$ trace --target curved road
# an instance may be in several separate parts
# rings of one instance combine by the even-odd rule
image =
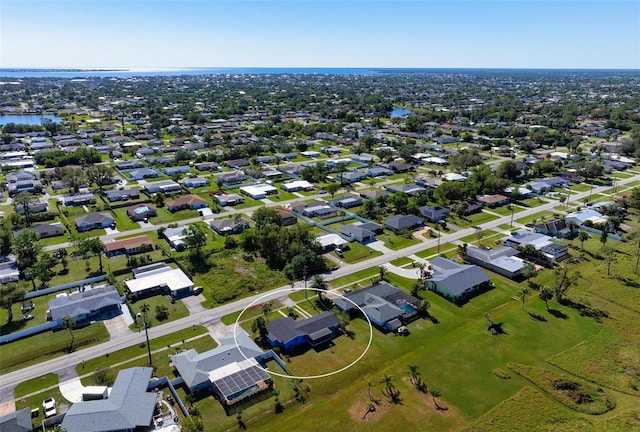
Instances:
[[[0,391],[0,403],[8,402],[13,400],[13,388],[21,382],[49,373],[57,373],[69,367],[74,367],[82,361],[94,358],[141,342],[143,335],[136,333],[114,338],[101,344],[90,347],[0,376],[3,391]],[[192,314],[187,317],[151,328],[149,332],[150,339],[172,333],[190,326],[221,318],[226,315],[243,309],[268,291],[267,291],[214,308]],[[332,278],[338,278],[372,267],[381,265],[397,258],[413,254],[437,246],[437,239],[429,239],[419,244],[379,256],[354,264],[348,264],[331,273]],[[466,228],[456,232],[442,235],[441,240],[441,246],[477,232],[475,228]],[[539,212],[552,210],[558,205],[558,201],[554,201],[532,208],[517,213],[517,218],[525,217]],[[599,186],[590,191],[582,192],[572,195],[570,202],[576,201],[594,194],[600,193],[613,186]],[[491,229],[510,221],[511,215],[479,225],[480,229]],[[640,179],[640,173],[626,179],[615,182],[620,186]],[[286,298],[287,292],[278,295],[273,298]],[[283,289],[291,287],[286,285]]]

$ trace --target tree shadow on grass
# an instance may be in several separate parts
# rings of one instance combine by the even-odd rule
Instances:
[[[567,319],[568,317],[567,315],[562,312],[558,310],[552,309],[548,309],[548,312],[555,317],[561,319]]]
[[[548,320],[543,316],[541,315],[536,313],[528,312],[528,313],[532,320],[543,322],[545,322]]]

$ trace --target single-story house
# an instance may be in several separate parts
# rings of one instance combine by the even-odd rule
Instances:
[[[109,190],[104,192],[104,196],[111,202],[132,200],[139,199],[140,195],[140,191],[136,189],[129,189],[119,190],[115,189],[113,190]]]
[[[186,234],[184,233],[185,227],[179,227],[175,228],[170,228],[163,231],[163,236],[167,241],[169,243],[170,247],[178,251],[184,250],[184,239],[186,238]]]
[[[249,227],[249,221],[241,218],[236,220],[235,218],[222,218],[210,221],[209,225],[212,230],[218,234],[222,235],[233,234],[238,234],[242,232]]]
[[[424,219],[414,215],[394,215],[384,220],[384,226],[388,229],[395,231],[401,231],[405,229],[412,229],[419,226],[422,226],[424,222]]]
[[[393,193],[396,192],[402,192],[408,194],[406,195],[415,196],[423,193],[427,190],[425,188],[416,184],[405,184],[401,185],[390,185],[385,187],[386,190]]]
[[[450,212],[450,208],[439,206],[423,206],[418,208],[421,214],[428,220],[432,222],[436,222],[445,219]]]
[[[106,213],[94,213],[76,218],[74,221],[76,228],[79,232],[89,231],[94,229],[107,228],[115,225],[115,222],[112,216]]]
[[[485,195],[477,197],[477,201],[486,206],[491,207],[495,207],[504,205],[509,203],[509,198],[503,195],[499,194],[494,194],[490,195]]]
[[[95,195],[92,193],[79,193],[75,194],[65,195],[60,198],[64,206],[81,206],[89,204],[95,202]]]
[[[291,225],[296,223],[297,222],[297,218],[296,217],[291,210],[280,207],[277,207],[273,209],[279,213],[282,219],[282,224],[286,226],[287,225]]]
[[[313,190],[314,185],[305,180],[295,180],[297,181],[292,181],[284,183],[281,187],[281,189],[287,192],[297,192],[303,190],[308,191]]]
[[[591,209],[587,209],[579,212],[573,212],[566,215],[565,220],[566,222],[570,222],[576,225],[584,225],[588,220],[593,224],[602,224],[608,222],[608,216],[604,215],[596,210]]]
[[[300,214],[302,214],[307,217],[313,217],[326,218],[334,216],[337,214],[338,209],[329,205],[325,202],[316,200],[316,201],[308,203],[297,201],[291,204],[290,207],[293,212]]]
[[[175,298],[181,297],[192,293],[193,289],[193,283],[185,273],[180,269],[174,269],[163,263],[156,263],[136,268],[132,270],[135,279],[126,280],[125,285],[129,293],[136,297],[144,297],[159,294],[168,294]]]
[[[207,207],[206,201],[202,198],[196,195],[185,195],[167,203],[167,209],[172,212],[181,210],[188,209],[196,210],[202,208]]]
[[[245,159],[237,159],[233,160],[229,160],[224,162],[225,165],[231,168],[239,168],[241,167],[250,165],[249,161]]]
[[[155,207],[149,204],[138,204],[128,207],[127,207],[126,211],[128,216],[134,221],[141,221],[153,217],[157,215],[157,211]]]
[[[182,192],[182,188],[179,184],[172,180],[165,180],[167,181],[162,181],[147,183],[144,187],[145,191],[149,194],[161,193],[165,195]]]
[[[314,347],[325,343],[333,339],[340,323],[339,318],[330,311],[326,311],[309,318],[294,320],[290,317],[279,318],[267,324],[268,331],[267,340],[272,347],[278,347],[287,351],[291,350],[300,346],[308,344]]]
[[[172,176],[178,174],[186,174],[190,173],[190,167],[188,166],[178,166],[176,167],[167,167],[163,169],[164,173],[169,176]]]
[[[120,255],[131,255],[149,251],[153,249],[153,243],[147,235],[141,235],[143,236],[138,236],[121,240],[105,243],[105,255],[110,258]]]
[[[236,172],[222,174],[217,177],[221,183],[228,186],[240,184],[249,178],[244,172],[240,171],[234,171]]]
[[[425,281],[427,288],[440,294],[449,299],[465,299],[470,297],[479,290],[487,286],[490,282],[489,276],[485,273],[476,265],[460,264],[453,260],[436,256],[431,262],[431,275]]]
[[[488,250],[474,246],[468,244],[464,258],[467,262],[478,265],[506,277],[513,279],[520,276],[525,263],[522,259],[517,257],[518,251],[508,246],[502,246],[496,249]]]
[[[331,199],[328,201],[330,206],[345,208],[350,208],[362,205],[363,202],[361,197],[351,194],[346,194],[340,197]]]
[[[415,167],[409,163],[393,161],[388,164],[388,167],[394,171],[394,172],[399,173],[407,172],[415,169]]]
[[[185,187],[190,188],[194,188],[206,186],[209,186],[209,183],[207,179],[200,177],[197,177],[193,178],[187,178],[182,180],[182,183]]]
[[[277,194],[278,190],[277,188],[268,184],[256,184],[258,185],[244,186],[239,188],[240,192],[248,196],[253,199],[258,200],[266,198],[269,195]]]
[[[30,214],[45,212],[48,210],[48,201],[44,198],[27,203],[26,208]],[[21,204],[16,204],[14,201],[14,207],[17,214],[24,215],[25,213],[25,206]]]
[[[101,319],[103,317],[110,318],[121,313],[121,305],[125,300],[112,285],[103,285],[101,286],[85,289],[83,286],[80,291],[69,294],[65,293],[59,294],[48,303],[47,320],[52,321],[62,320],[66,317],[72,317],[78,325]]]
[[[374,158],[375,157],[371,155],[361,154],[359,155],[357,154],[351,156],[351,160],[355,162],[361,163],[367,165],[373,162]]]
[[[375,239],[376,232],[367,229],[362,227],[362,224],[348,224],[340,227],[340,233],[350,241],[356,241],[360,243],[366,243],[371,241]]]
[[[52,237],[64,234],[65,228],[63,224],[59,222],[48,224],[41,224],[33,225],[24,229],[33,231],[37,234],[39,239]],[[23,231],[23,229],[15,231],[14,236],[20,235],[18,234]]]
[[[162,177],[161,173],[152,168],[143,167],[143,168],[134,169],[132,170],[126,171],[132,180],[142,180],[148,178],[155,178]]]
[[[28,407],[6,414],[0,417],[0,430],[8,432],[32,432],[31,411],[30,407]]]
[[[502,240],[504,245],[512,247],[516,249],[529,245],[533,246],[538,251],[544,255],[546,261],[553,263],[568,256],[568,247],[565,245],[551,241],[551,237],[546,235],[529,231],[525,229],[511,232],[511,236],[507,237]]]
[[[348,172],[340,173],[335,177],[343,183],[351,183],[358,182],[364,180],[367,176],[365,172],[356,171],[352,172]]]
[[[18,267],[15,261],[9,261],[0,263],[0,283],[4,284],[11,282],[18,282],[20,274]]]
[[[482,210],[482,204],[474,200],[472,200],[467,203],[464,213],[466,215],[468,215],[479,212]]]
[[[532,195],[533,191],[523,186],[519,186],[517,187],[509,187],[505,189],[505,193],[510,196],[514,194],[515,193],[520,195],[523,197],[529,197]]]
[[[368,199],[374,199],[387,197],[390,193],[388,191],[381,189],[377,189],[379,190],[365,190],[360,192],[360,196],[363,198]]]
[[[566,220],[560,219],[555,219],[553,220],[547,221],[534,225],[534,230],[536,233],[540,233],[554,237],[567,238],[571,238],[577,231],[574,226],[573,233],[567,224]]]
[[[321,235],[316,238],[321,247],[323,252],[327,252],[332,251],[345,245],[349,242],[340,236],[340,235],[332,233],[327,234]]]
[[[199,171],[218,171],[220,165],[215,162],[204,162],[202,163],[197,163],[193,166]]]
[[[118,170],[130,170],[134,169],[143,168],[144,164],[138,160],[127,160],[129,161],[124,161],[116,162],[116,166]]]
[[[215,198],[221,206],[231,206],[239,204],[244,202],[244,198],[238,194],[216,194]]]
[[[273,354],[263,352],[247,334],[244,330],[240,329],[235,338],[227,338],[220,341],[222,345],[199,354],[194,348],[170,356],[171,362],[191,394],[212,391],[223,406],[227,407],[266,390],[272,390],[272,379],[259,362]]]
[[[390,175],[394,174],[393,170],[387,168],[381,167],[372,167],[366,170],[366,174],[370,177],[381,177]]]
[[[68,432],[99,432],[147,430],[152,426],[154,410],[159,402],[157,392],[152,391],[150,380],[154,369],[149,367],[136,367],[122,370],[118,374],[113,386],[106,399],[102,399],[78,402],[74,403],[65,415],[61,427]]]
[[[358,307],[362,309],[372,323],[380,328],[391,331],[396,331],[409,318],[413,316],[417,313],[418,299],[407,294],[386,282],[379,282],[377,284],[345,294],[344,297],[338,297],[333,299],[334,303],[338,309],[351,315],[360,313]]]

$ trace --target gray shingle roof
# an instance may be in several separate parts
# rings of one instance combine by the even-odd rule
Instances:
[[[136,367],[120,371],[116,379],[113,387],[107,399],[74,403],[65,416],[61,426],[69,432],[103,432],[119,430],[131,430],[137,427],[150,426],[157,399],[156,393],[146,392],[153,369],[146,367]]]
[[[363,309],[368,316],[378,322],[386,322],[392,319],[403,315],[405,312],[395,305],[402,303],[417,304],[419,300],[403,292],[391,285],[385,282],[380,282],[378,284],[355,291],[345,295],[346,299],[342,297],[335,298],[333,301],[339,308],[345,311],[356,309],[354,303]]]
[[[32,432],[31,413],[28,407],[21,410],[15,411],[12,413],[0,417],[0,430],[4,432]]]
[[[339,321],[337,317],[332,313],[328,311],[312,317],[300,320],[294,320],[289,317],[285,317],[277,319],[267,325],[269,332],[269,336],[272,340],[276,340],[282,343],[285,343],[299,336],[306,335],[310,336],[327,328],[338,325]]]
[[[188,387],[192,388],[209,381],[209,372],[213,371],[229,364],[236,362],[241,362],[249,358],[255,358],[263,353],[244,331],[241,331],[236,338],[238,346],[236,346],[236,341],[232,338],[225,339],[221,340],[221,346],[199,354],[195,349],[191,349],[172,356],[171,357],[172,361]]]
[[[49,308],[52,320],[62,319],[68,316],[72,317],[76,317],[80,315],[87,314],[100,309],[122,303],[123,299],[113,286],[108,285],[103,287],[99,287],[82,292],[75,293],[70,295],[57,297],[49,301]]]
[[[480,267],[474,265],[460,264],[454,261],[440,257],[436,257],[430,262],[434,268],[434,272],[429,281],[437,282],[446,288],[449,293],[454,296],[460,296],[470,289],[485,282],[490,282],[489,276],[480,269]]]
[[[75,219],[75,224],[77,227],[90,226],[96,224],[102,224],[106,222],[109,223],[113,223],[114,221],[113,217],[105,213],[94,213],[79,217]]]

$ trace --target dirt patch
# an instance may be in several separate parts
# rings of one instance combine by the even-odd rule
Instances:
[[[366,422],[378,422],[389,411],[390,405],[388,402],[384,401],[381,402],[377,405],[374,404],[376,410],[368,413],[365,419],[361,419],[367,410],[370,402],[363,400],[353,404],[349,409],[349,415],[351,419],[365,423]]]
[[[255,278],[256,277],[253,269],[249,267],[245,267],[240,265],[236,265],[234,268],[234,272],[241,275],[250,275],[254,277]]]

